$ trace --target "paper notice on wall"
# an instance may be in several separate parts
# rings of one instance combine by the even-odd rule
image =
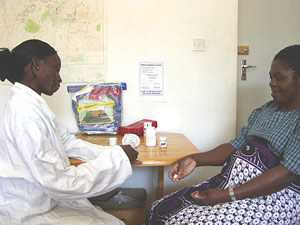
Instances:
[[[145,96],[160,96],[164,95],[164,88],[163,67],[163,63],[145,62],[139,64],[139,89],[140,95]]]

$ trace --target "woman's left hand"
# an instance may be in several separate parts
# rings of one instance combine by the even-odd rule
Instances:
[[[209,189],[202,191],[196,191],[191,194],[191,197],[203,205],[213,205],[230,201],[230,199],[228,191],[223,189],[215,188],[213,189]]]

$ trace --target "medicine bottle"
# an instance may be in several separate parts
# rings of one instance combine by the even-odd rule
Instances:
[[[159,144],[160,148],[164,148],[163,149],[167,148],[167,137],[165,136],[160,136],[159,139]]]
[[[156,144],[156,131],[154,127],[150,126],[151,127],[147,127],[146,132],[146,146],[151,147],[155,146]]]

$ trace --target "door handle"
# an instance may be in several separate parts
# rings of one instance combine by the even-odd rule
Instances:
[[[247,62],[246,58],[245,60],[244,58],[241,62],[241,80],[247,80],[247,69],[250,68],[254,68],[257,66],[252,65],[248,65]]]

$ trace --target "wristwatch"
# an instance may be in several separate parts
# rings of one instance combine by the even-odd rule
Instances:
[[[233,187],[229,186],[228,189],[229,194],[231,201],[236,201],[237,200],[234,192]]]

